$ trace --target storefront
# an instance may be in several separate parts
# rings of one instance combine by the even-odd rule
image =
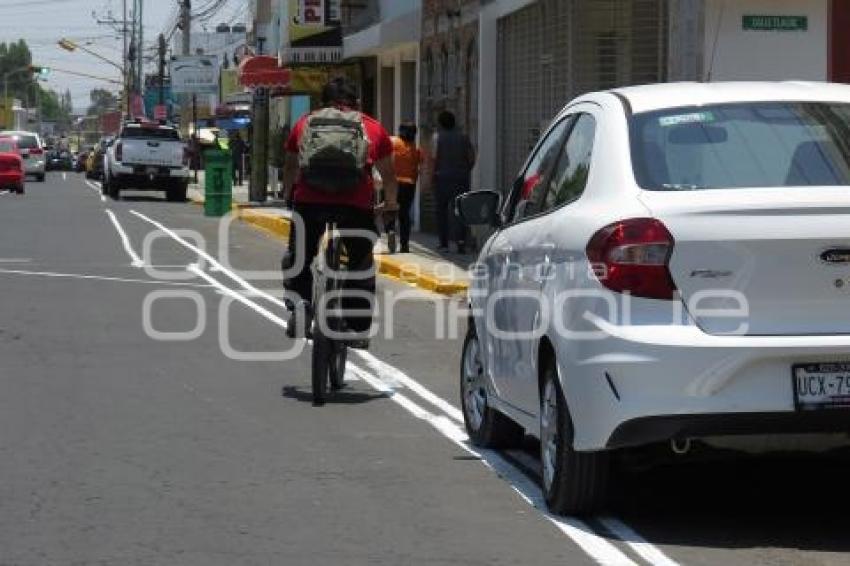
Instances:
[[[479,117],[482,161],[480,174],[481,186],[505,189],[517,174],[528,153],[553,117],[569,100],[582,93],[619,86],[662,81],[666,79],[667,33],[667,3],[663,0],[541,0],[534,2],[504,0],[491,3],[481,11],[481,79]]]

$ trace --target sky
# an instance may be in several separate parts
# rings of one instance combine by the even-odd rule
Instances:
[[[110,14],[119,21],[122,16],[122,0],[0,0],[0,41],[7,42],[25,39],[33,53],[33,64],[74,71],[120,80],[120,72],[115,68],[81,51],[71,53],[58,48],[57,41],[62,37],[68,38],[120,64],[122,57],[123,41],[120,34],[107,25],[99,25],[95,18],[108,19]],[[89,103],[89,91],[94,88],[105,88],[117,92],[121,86],[97,80],[73,76],[55,71],[50,76],[46,86],[60,92],[70,89],[76,111],[85,111]],[[153,45],[159,33],[170,29],[177,16],[177,0],[144,0],[144,40],[147,48]],[[229,0],[208,24],[212,28],[220,21],[229,21],[240,14],[249,0]],[[194,0],[193,7],[202,8],[214,0]],[[155,68],[152,63],[146,70],[152,72]],[[134,0],[127,0],[128,6],[132,6]]]

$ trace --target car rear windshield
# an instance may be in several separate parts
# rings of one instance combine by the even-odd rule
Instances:
[[[14,142],[7,140],[0,140],[0,153],[12,153],[16,151]]]
[[[163,128],[126,127],[122,132],[120,137],[127,139],[152,139],[173,140],[178,141],[181,139],[176,129]]]
[[[39,146],[37,137],[33,136],[18,136],[16,137],[18,148],[21,149],[29,149],[38,148]]]
[[[636,179],[641,187],[648,190],[686,191],[703,189],[850,185],[850,104],[828,103],[743,103],[680,108],[634,115],[631,124],[632,155]]]

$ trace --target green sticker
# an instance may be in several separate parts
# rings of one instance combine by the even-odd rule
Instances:
[[[714,117],[711,112],[705,111],[707,112],[697,112],[686,114],[660,117],[659,122],[660,126],[667,127],[685,124],[702,123],[714,122]]]

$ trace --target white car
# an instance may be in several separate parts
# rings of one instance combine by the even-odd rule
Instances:
[[[104,171],[102,187],[103,193],[117,200],[120,196],[121,191],[126,189],[163,191],[169,201],[182,202],[186,200],[189,177],[189,170],[186,160],[186,149],[176,128],[156,123],[138,121],[125,123],[118,137],[108,148],[104,156]]]
[[[786,83],[659,84],[588,94],[568,103],[540,140],[503,203],[500,192],[476,191],[459,198],[456,211],[467,224],[492,224],[497,229],[481,251],[470,292],[472,318],[462,357],[461,398],[468,431],[475,444],[492,447],[517,443],[525,432],[540,439],[543,493],[550,508],[559,513],[589,513],[604,503],[612,451],[664,442],[681,454],[695,444],[752,451],[846,446],[850,429],[850,85]]]
[[[8,130],[0,132],[0,137],[12,137],[16,142],[23,162],[26,175],[34,176],[39,181],[44,182],[46,174],[46,154],[42,144],[42,140],[38,134],[32,132]]]

